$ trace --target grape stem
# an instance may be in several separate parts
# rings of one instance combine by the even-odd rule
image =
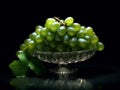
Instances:
[[[61,20],[57,17],[53,17],[56,21],[60,22],[61,25],[66,26],[66,24],[64,22],[60,21]]]

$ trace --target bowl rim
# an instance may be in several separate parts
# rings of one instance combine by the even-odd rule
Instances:
[[[68,51],[60,52],[56,52],[44,51],[35,50],[34,54],[35,53],[44,54],[68,54],[79,53],[91,51],[95,51],[94,52],[98,50],[95,48],[93,49],[84,50],[74,51]]]

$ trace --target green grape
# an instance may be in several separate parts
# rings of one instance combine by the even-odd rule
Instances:
[[[36,34],[40,35],[41,33],[42,28],[38,28],[35,30]]]
[[[85,47],[86,47],[88,43],[87,40],[83,39],[84,38],[79,38],[78,40],[78,44],[80,48],[85,49]]]
[[[86,35],[90,36],[94,36],[95,34],[95,32],[94,32],[92,27],[88,27],[84,30],[86,30]]]
[[[20,45],[20,50],[24,51],[28,48],[27,47],[24,43]]]
[[[55,49],[57,45],[57,42],[54,41],[50,43],[50,47],[54,48]]]
[[[57,31],[57,32],[60,36],[64,36],[66,33],[66,27],[65,26],[61,26]]]
[[[51,41],[55,39],[55,34],[51,32],[48,32],[46,38],[47,41]]]
[[[77,38],[84,38],[85,36],[85,31],[84,30],[80,30],[76,35]]]
[[[28,46],[28,42],[32,41],[32,39],[28,38],[29,39],[25,39],[24,42],[25,45]]]
[[[102,51],[104,48],[104,44],[102,42],[98,42],[98,46],[97,49],[98,51]]]
[[[85,26],[80,26],[82,27],[79,29],[84,30],[87,28]]]
[[[66,22],[64,23],[68,26],[72,25],[74,21],[73,17],[67,17],[64,22]]]
[[[45,37],[41,35],[37,35],[35,38],[35,42],[38,43],[40,43],[44,42]]]
[[[88,41],[90,41],[91,37],[87,35],[85,35],[84,38],[85,39]]]
[[[19,55],[23,53],[23,51],[22,50],[18,50],[16,53],[16,56],[19,57]]]
[[[77,38],[75,37],[74,37],[69,40],[69,44],[72,48],[73,47],[77,46]]]
[[[99,40],[99,39],[95,34],[92,38],[91,36],[91,43],[93,44],[97,44]]]
[[[28,48],[30,50],[34,49],[35,45],[35,42],[34,41],[30,39],[26,39],[24,42],[25,44]]]
[[[56,49],[58,52],[62,52],[65,51],[65,45],[63,44],[58,44]]]
[[[34,40],[37,35],[37,34],[38,33],[34,32],[30,34],[29,37],[30,39]]]
[[[41,35],[45,37],[46,35],[47,37],[47,33],[49,32],[49,29],[45,28],[44,27],[41,31]]]
[[[56,20],[53,18],[48,18],[46,21],[45,26],[46,28],[50,28],[53,22],[54,23]]]
[[[52,32],[56,32],[59,27],[60,27],[60,23],[58,22],[53,22],[50,27],[50,29]]]
[[[33,49],[35,47],[35,43],[32,39],[29,43],[28,41],[28,47],[29,49]]]
[[[81,26],[79,23],[73,23],[72,27],[74,28],[76,32],[80,30]]]
[[[27,42],[28,47],[27,52],[27,54],[31,56],[32,54],[33,56],[33,52],[36,46],[36,43],[32,40],[29,42]]]
[[[57,33],[55,36],[55,41],[62,41],[63,39],[64,38],[59,35]]]
[[[67,30],[67,34],[71,37],[75,36],[76,32],[74,28],[72,27],[68,27]]]
[[[43,43],[39,43],[38,45],[37,43],[36,49],[42,51],[44,50],[45,46],[45,44]]]
[[[37,25],[35,28],[35,30],[38,29],[42,29],[43,27],[41,25]]]
[[[69,43],[70,37],[66,34],[63,39],[64,44],[68,45]]]

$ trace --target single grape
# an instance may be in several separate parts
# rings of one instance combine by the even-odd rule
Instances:
[[[102,42],[98,42],[98,46],[97,49],[98,51],[102,51],[104,48],[104,44]]]
[[[99,39],[98,36],[94,35],[95,36],[91,37],[91,43],[94,44],[98,43]]]
[[[37,35],[37,34],[38,33],[34,32],[30,34],[29,37],[30,39],[34,40]]]
[[[28,42],[32,41],[32,39],[28,38],[29,39],[25,39],[24,42],[25,45],[28,46]]]
[[[56,21],[57,22],[53,22],[50,27],[50,29],[52,32],[56,32],[59,27],[60,27],[60,23]]]
[[[64,22],[66,22],[64,23],[68,26],[72,25],[74,21],[73,17],[67,17]]]
[[[31,56],[32,54],[33,56],[33,52],[36,46],[35,42],[32,40],[30,41],[29,41],[27,45],[28,45],[27,54]]]
[[[69,44],[72,48],[73,47],[77,46],[77,38],[75,37],[74,37],[69,40]]]
[[[60,27],[57,31],[57,32],[60,36],[64,36],[66,33],[66,27],[64,26],[60,26]]]
[[[37,25],[35,28],[35,30],[38,29],[42,29],[43,27],[41,25]]]
[[[80,48],[84,49],[87,45],[88,44],[87,40],[83,39],[84,38],[79,38],[78,40],[78,44]]]
[[[27,47],[24,43],[20,45],[20,50],[24,51],[28,48]]]
[[[45,37],[41,35],[37,35],[35,38],[35,42],[38,43],[40,43],[44,42]]]
[[[35,43],[32,39],[29,43],[28,41],[28,49],[33,49],[35,47]]]
[[[80,26],[82,27],[79,29],[84,30],[87,28],[85,26]]]
[[[35,30],[36,34],[40,35],[41,33],[42,28],[38,28]]]
[[[19,57],[19,55],[23,53],[23,50],[19,50],[16,52],[16,56]]]
[[[76,32],[74,28],[72,27],[68,27],[67,30],[67,34],[71,37],[75,36]]]
[[[86,35],[90,36],[94,36],[95,34],[95,32],[94,32],[92,27],[88,27],[84,30],[86,31]]]
[[[74,28],[76,32],[80,30],[81,26],[79,23],[73,23],[72,27]]]
[[[24,42],[24,43],[28,48],[29,49],[33,49],[35,46],[35,42],[34,41],[30,39],[26,39]]]
[[[87,35],[85,35],[84,38],[85,39],[88,41],[92,40],[91,39],[91,37]]]
[[[84,38],[85,36],[85,31],[83,30],[82,30],[78,31],[78,33],[76,35],[77,38]]]
[[[46,28],[50,28],[53,22],[54,23],[56,20],[53,18],[48,18],[46,21],[45,26]]]
[[[51,32],[48,32],[46,38],[47,41],[51,41],[55,39],[55,34]]]
[[[45,37],[46,35],[47,37],[47,33],[49,32],[49,29],[45,28],[44,27],[41,31],[41,35]]]
[[[69,43],[70,37],[66,34],[63,39],[64,44],[68,45]]]

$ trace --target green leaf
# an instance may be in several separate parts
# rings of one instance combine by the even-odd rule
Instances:
[[[9,64],[9,66],[15,76],[22,76],[26,75],[28,70],[28,67],[25,63],[15,60]]]

